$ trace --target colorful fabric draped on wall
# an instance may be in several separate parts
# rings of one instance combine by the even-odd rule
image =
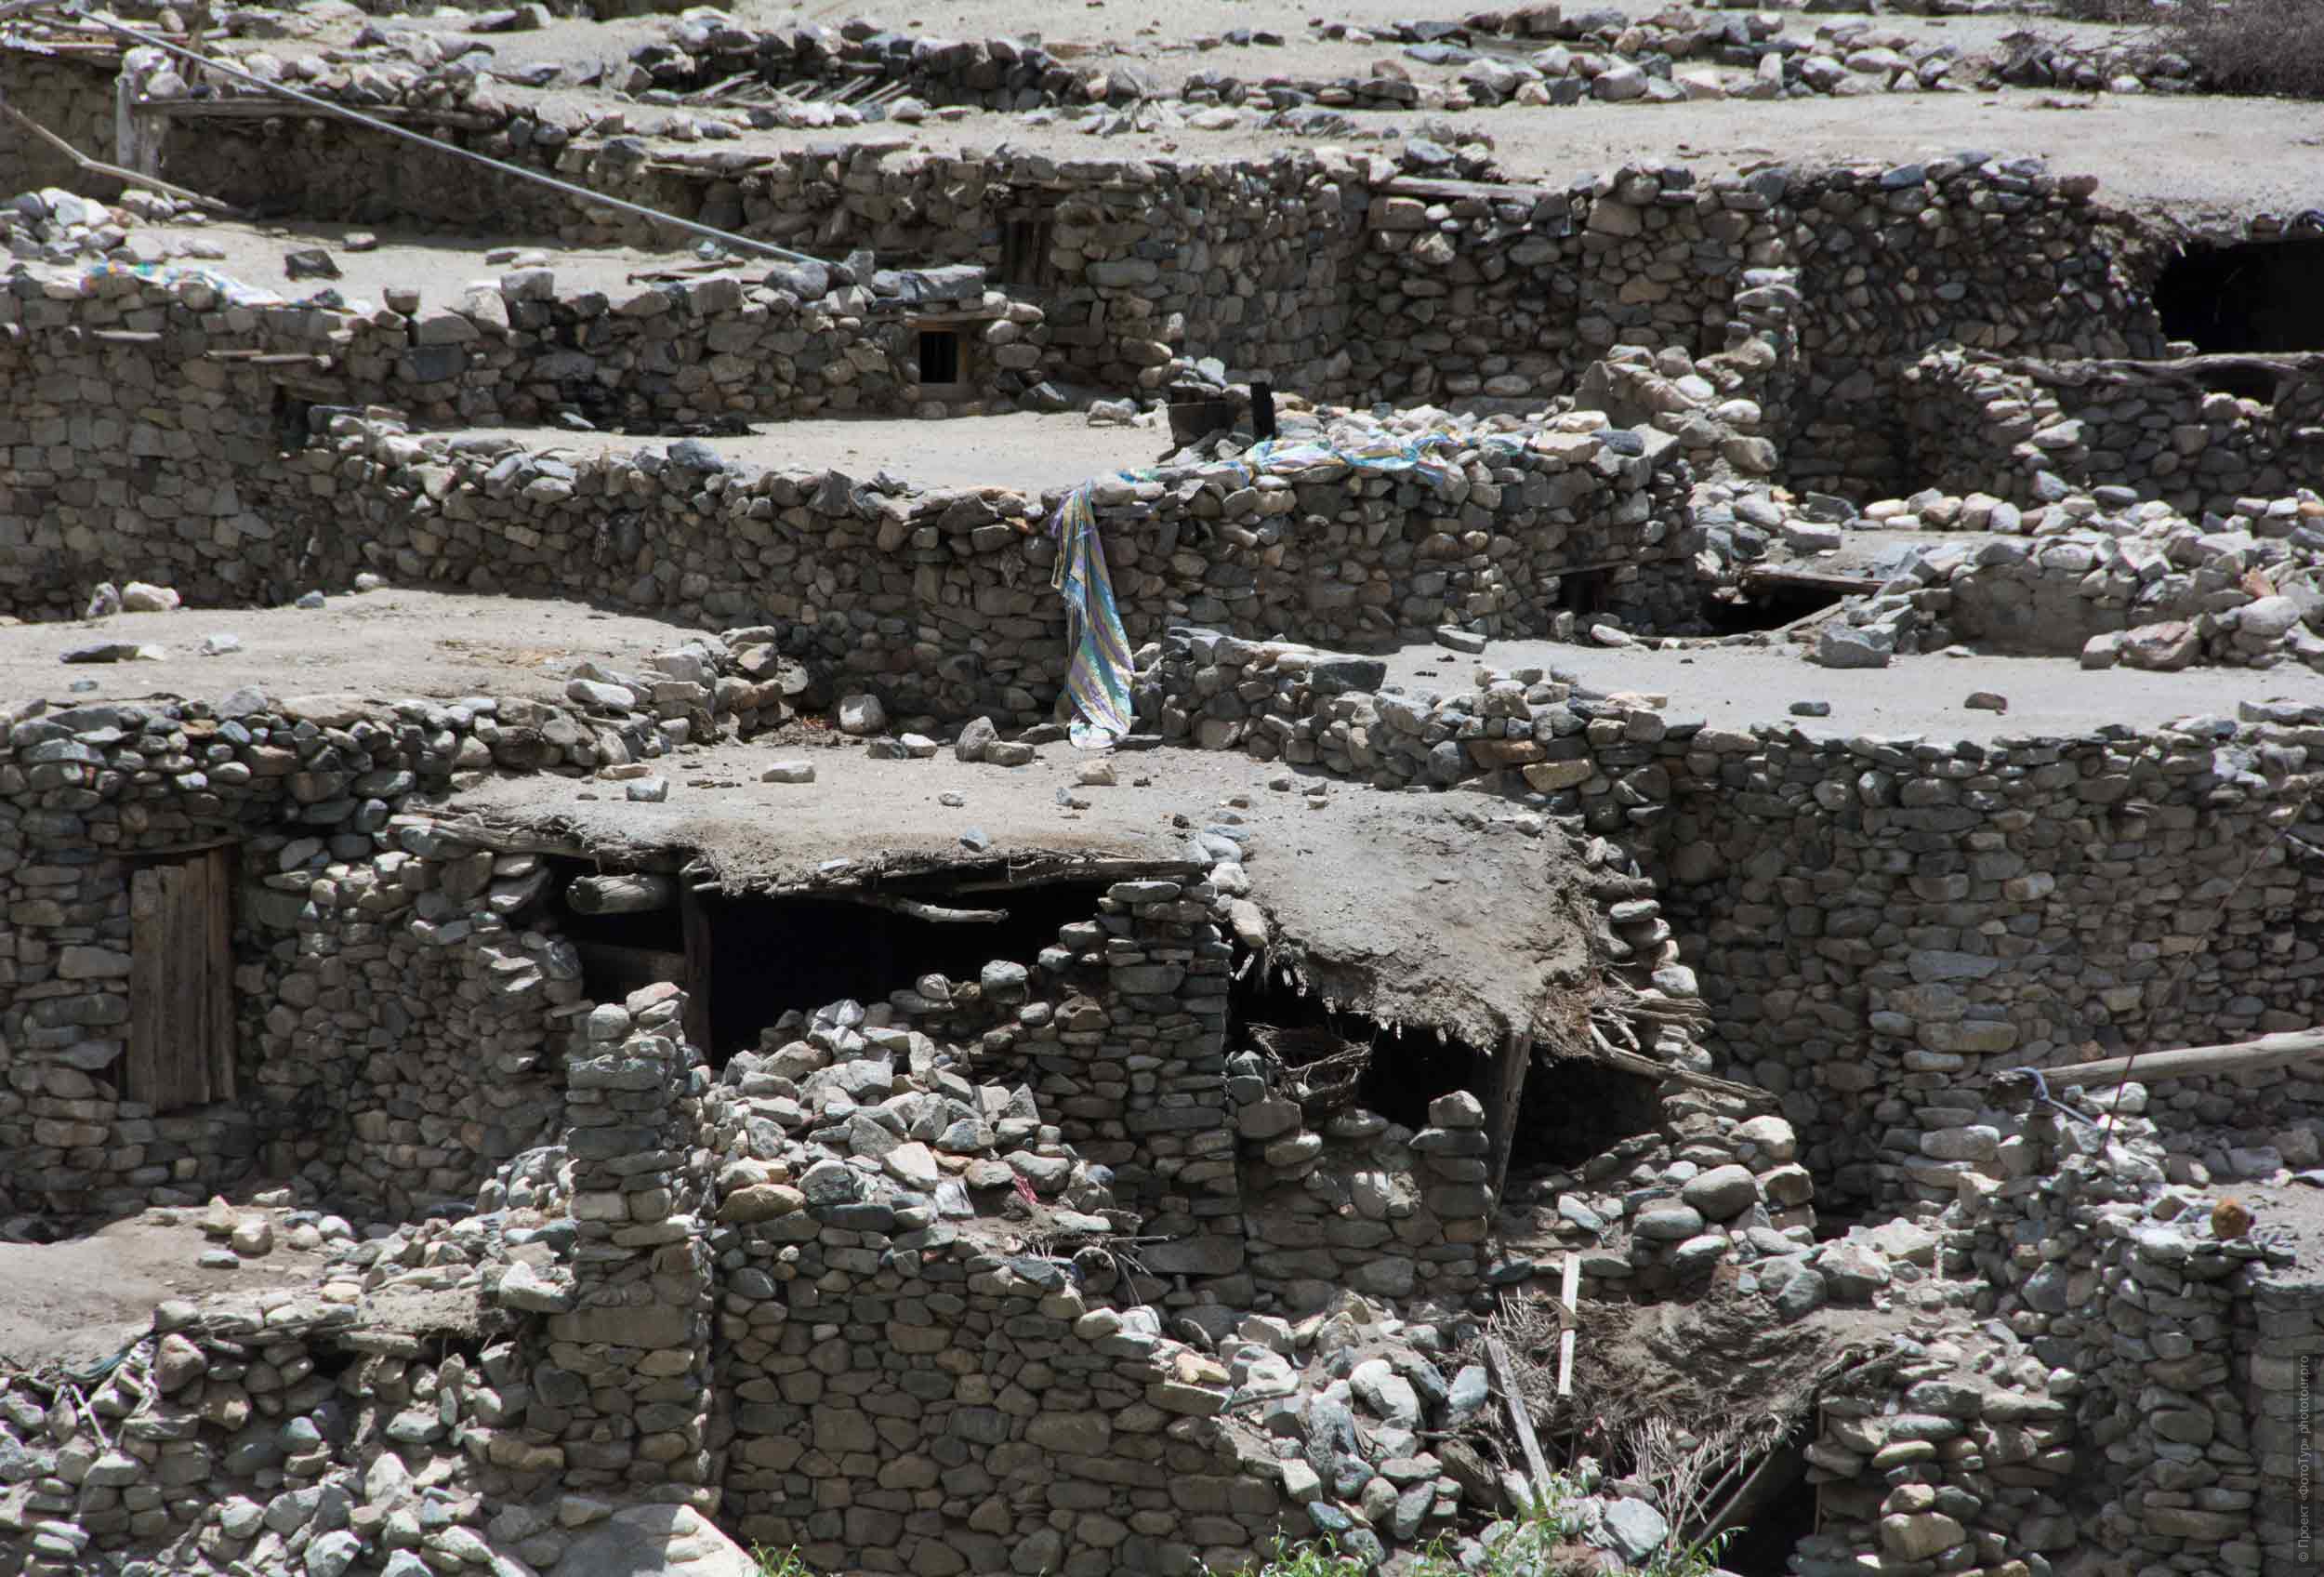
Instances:
[[[1051,581],[1067,604],[1070,659],[1064,685],[1074,714],[1067,732],[1077,749],[1108,749],[1131,730],[1133,656],[1119,618],[1091,497],[1097,478],[1068,491],[1050,521],[1050,533],[1060,546]],[[1353,432],[1342,436],[1275,438],[1255,444],[1236,457],[1211,462],[1247,485],[1263,472],[1293,471],[1339,462],[1362,470],[1419,473],[1434,487],[1443,488],[1456,472],[1453,462],[1437,452],[1456,447],[1464,440],[1448,433],[1429,433],[1406,440],[1384,434]],[[1133,483],[1155,479],[1161,471],[1146,468],[1112,473],[1118,479]],[[1466,439],[1470,443],[1519,442],[1499,434]]]

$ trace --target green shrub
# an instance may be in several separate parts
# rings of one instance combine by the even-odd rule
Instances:
[[[1365,1577],[1366,1566],[1358,1557],[1340,1552],[1328,1537],[1293,1543],[1277,1539],[1265,1564],[1260,1570],[1257,1577]]]
[[[750,1553],[760,1577],[816,1577],[799,1556],[796,1546],[777,1551],[763,1545],[754,1545]]]
[[[2304,98],[2324,97],[2324,4],[2317,0],[2175,0],[2160,17],[2162,42],[2192,61],[2200,81],[2214,91]]]

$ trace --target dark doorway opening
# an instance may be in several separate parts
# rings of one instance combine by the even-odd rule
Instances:
[[[1525,1078],[1511,1146],[1511,1175],[1543,1167],[1576,1168],[1624,1139],[1657,1132],[1663,1114],[1657,1082],[1596,1062],[1578,1058],[1557,1059],[1538,1054]]]
[[[924,891],[919,901],[953,914],[999,914],[1000,920],[931,920],[865,901],[693,891],[681,876],[664,878],[657,901],[617,912],[583,912],[573,883],[604,875],[588,861],[553,857],[556,927],[579,954],[586,993],[592,1001],[617,1001],[641,987],[667,980],[690,993],[685,1030],[715,1067],[759,1044],[759,1033],[794,1008],[805,1014],[844,999],[877,1004],[931,973],[972,983],[991,961],[1032,964],[1068,922],[1093,921],[1109,882],[1072,881],[977,892]]]
[[[1802,1542],[1816,1531],[1817,1491],[1805,1473],[1807,1464],[1796,1440],[1778,1446],[1758,1492],[1748,1506],[1738,1508],[1739,1520],[1734,1536],[1722,1551],[1717,1565],[1739,1577],[1786,1577],[1789,1560]]]
[[[2291,241],[2189,245],[2164,268],[2154,293],[2163,332],[2168,338],[2192,342],[2201,353],[2324,351],[2324,238]]]
[[[1772,585],[1756,588],[1749,597],[1733,588],[1718,588],[1704,599],[1702,618],[1715,634],[1725,635],[1780,629],[1810,615],[1833,606],[1851,593],[1829,588],[1797,585]]]
[[[1562,610],[1581,616],[1596,615],[1605,610],[1612,576],[1611,570],[1569,571],[1560,576],[1558,594]]]
[[[793,1009],[806,1014],[843,999],[876,1004],[931,973],[955,982],[974,981],[988,961],[1008,961],[1031,966],[1065,924],[1094,920],[1108,883],[1069,881],[986,893],[923,894],[926,902],[948,908],[1002,911],[1006,919],[988,922],[937,921],[860,902],[797,897],[700,895],[699,942],[708,953],[696,971],[707,982],[706,1052],[713,1066],[721,1067],[736,1052],[757,1049],[761,1032]]]

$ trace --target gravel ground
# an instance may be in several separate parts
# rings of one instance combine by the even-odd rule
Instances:
[[[565,670],[584,657],[627,667],[693,632],[688,627],[663,620],[595,611],[583,604],[397,589],[358,596],[334,594],[321,611],[292,608],[204,610],[118,615],[96,624],[57,623],[0,628],[0,696],[18,703],[39,696],[62,705],[161,696],[214,700],[242,685],[256,684],[276,696],[347,691],[383,700],[405,696],[452,697],[482,693],[561,696]],[[59,656],[73,647],[112,641],[160,645],[164,658],[109,664],[62,665]],[[241,651],[213,657],[199,655],[205,635],[231,632],[244,643]],[[75,681],[93,682],[93,691],[72,692]]]
[[[211,1244],[198,1226],[199,1212],[157,1211],[113,1223],[88,1236],[50,1245],[0,1242],[0,1368],[52,1361],[77,1364],[110,1356],[149,1330],[153,1307],[167,1299],[221,1293],[253,1294],[310,1288],[317,1279],[324,1256],[280,1245],[264,1258],[247,1259],[231,1270],[205,1269],[195,1260]]]
[[[1479,662],[1503,670],[1530,667],[1566,669],[1593,688],[1668,695],[1672,712],[1702,716],[1715,727],[1739,729],[1762,722],[1791,722],[1815,737],[1871,734],[1987,742],[2005,736],[2081,735],[2106,722],[2143,727],[2198,713],[2233,717],[2238,701],[2278,697],[2324,702],[2324,676],[2295,667],[2258,673],[2232,669],[2192,669],[2175,673],[2081,669],[2075,658],[1930,654],[1898,658],[1884,669],[1834,670],[1814,666],[1788,648],[1704,645],[1674,650],[1623,650],[1526,641],[1492,643],[1481,656],[1459,656],[1448,663],[1435,648],[1409,647],[1391,659],[1389,682],[1448,691],[1470,683]],[[1998,692],[2010,702],[2006,714],[1964,709],[1962,701],[1974,691]],[[1833,709],[1827,719],[1790,718],[1787,708],[1795,700],[1828,700]]]
[[[1003,487],[1031,493],[1067,486],[1101,473],[1153,466],[1169,447],[1168,428],[1092,426],[1076,412],[1057,414],[1017,413],[919,422],[878,419],[819,419],[764,423],[754,437],[702,439],[728,458],[768,468],[835,469],[862,479],[885,470],[922,489]],[[538,451],[561,450],[574,454],[630,453],[665,444],[662,440],[537,429],[481,429],[475,433],[513,438]]]
[[[2318,148],[2324,146],[2324,105],[2260,99],[2060,94],[2009,88],[1994,92],[1650,105],[1591,103],[1559,110],[1516,106],[1462,113],[1459,126],[1490,135],[1512,179],[1555,182],[1627,161],[1683,161],[1707,173],[1778,159],[1804,166],[1903,162],[1968,149],[2046,157],[2058,171],[2097,174],[2105,199],[2198,218],[2312,205]],[[1328,18],[1367,23],[1461,11],[1417,9],[1405,0],[1348,0],[1321,14],[1280,0],[978,0],[929,11],[896,8],[878,20],[944,36],[1038,35],[1061,54],[1098,61],[1116,56],[1136,59],[1170,82],[1197,68],[1245,76],[1360,73],[1377,59],[1394,59],[1419,78],[1448,79],[1458,72],[1407,60],[1394,43],[1337,44],[1318,39],[1310,24]],[[882,123],[852,129],[746,130],[738,139],[705,145],[723,153],[863,142],[944,152],[985,152],[1002,143],[1062,157],[1138,157],[1170,152],[1245,155],[1314,144],[1267,128],[1091,137],[1064,125],[1029,126],[1019,116],[980,113],[917,126]],[[2017,16],[1942,19],[1835,14],[1786,17],[1789,32],[1811,37],[1818,25],[1856,21],[1980,53],[2020,28],[2092,43],[2132,31]],[[672,21],[654,17],[603,24],[562,20],[538,33],[489,36],[498,62],[622,60],[641,43],[667,36]],[[620,109],[643,125],[667,113],[600,88],[502,89],[509,99],[546,99],[601,113]],[[803,19],[835,24],[856,11],[835,4],[797,10],[743,0],[729,13],[743,26],[780,30]],[[1191,41],[1239,26],[1282,33],[1285,46],[1193,50]],[[266,42],[280,56],[345,46],[357,22],[343,19],[300,39]],[[1421,116],[1379,112],[1350,114],[1370,135],[1408,136]],[[465,19],[376,19],[388,26],[458,32]],[[1631,0],[1626,11],[1643,17],[1656,8]]]
[[[390,285],[417,287],[427,308],[456,305],[469,285],[496,286],[511,264],[486,262],[487,253],[503,246],[548,250],[561,291],[599,290],[618,296],[634,289],[631,274],[698,261],[684,251],[651,252],[629,248],[568,249],[515,235],[447,237],[335,223],[259,223],[218,219],[197,227],[151,226],[152,233],[188,241],[207,240],[224,249],[223,259],[187,258],[188,262],[218,270],[249,285],[299,299],[325,287],[376,310]],[[327,248],[342,272],[339,279],[290,279],[283,263],[286,252],[318,246]],[[379,238],[376,249],[360,252],[347,250],[345,237],[368,230]],[[752,278],[765,272],[764,266],[742,271]]]

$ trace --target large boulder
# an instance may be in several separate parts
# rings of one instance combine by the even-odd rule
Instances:
[[[759,1567],[739,1545],[688,1506],[651,1504],[620,1510],[577,1537],[558,1564],[560,1571],[578,1577],[759,1577]]]

